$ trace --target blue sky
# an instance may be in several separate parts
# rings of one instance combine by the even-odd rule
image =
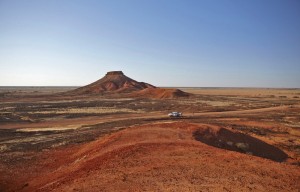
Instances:
[[[0,0],[0,86],[26,86],[73,85],[78,86],[90,83],[104,76],[107,71],[116,70],[121,70],[128,76],[139,81],[144,81],[159,86],[223,87],[300,87],[300,0],[253,0],[249,1],[237,0],[90,0]]]

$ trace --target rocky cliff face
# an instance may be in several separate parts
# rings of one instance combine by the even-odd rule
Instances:
[[[121,71],[109,71],[111,72],[107,72],[106,76],[113,75],[123,75],[125,74]]]

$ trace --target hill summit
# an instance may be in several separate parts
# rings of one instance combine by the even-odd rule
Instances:
[[[180,90],[176,89],[168,89],[158,88],[150,84],[143,82],[139,82],[128,77],[121,71],[111,71],[106,73],[104,77],[88,85],[79,88],[70,92],[77,94],[97,94],[121,93],[125,96],[136,97],[155,98],[162,99],[182,97],[187,97],[191,95]]]
[[[155,88],[155,86],[142,82],[138,82],[128,77],[121,71],[111,71],[106,73],[106,75],[102,78],[90,84],[83,87],[81,87],[75,90],[75,92],[80,93],[96,93],[115,92],[124,92],[126,93],[141,90],[148,88]]]

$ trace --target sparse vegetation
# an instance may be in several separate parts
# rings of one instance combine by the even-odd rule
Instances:
[[[123,108],[109,107],[85,107],[83,108],[75,108],[61,109],[45,111],[41,111],[29,112],[29,114],[101,114],[122,113],[140,113],[143,111],[139,110],[135,110]]]
[[[180,142],[186,137],[178,128],[191,132],[186,126],[190,123],[221,128],[227,134],[219,136],[213,131],[205,136],[206,140],[201,140],[201,136],[196,139],[221,150],[229,150],[247,155],[256,156],[299,166],[300,159],[299,142],[299,101],[294,97],[298,90],[280,91],[276,94],[271,90],[254,94],[252,90],[248,92],[230,91],[226,94],[221,90],[217,90],[220,94],[214,94],[207,89],[203,93],[200,88],[187,90],[195,94],[192,98],[172,99],[122,98],[100,95],[76,96],[55,95],[47,95],[41,89],[37,92],[27,92],[23,90],[13,93],[9,97],[1,98],[0,107],[0,151],[1,155],[0,164],[13,170],[15,166],[21,167],[25,163],[34,159],[37,154],[55,150],[62,150],[98,139],[129,127],[145,125],[151,128],[158,122],[174,122],[177,127],[170,129],[178,138]],[[180,120],[167,118],[167,114],[173,111],[181,111],[185,115]],[[152,133],[148,131],[147,139],[151,138]],[[176,150],[175,157],[180,155],[180,151]],[[263,153],[269,149],[274,152]],[[163,139],[170,138],[166,134]],[[287,98],[280,98],[285,94]],[[178,120],[183,123],[177,124]],[[243,139],[238,140],[239,136]]]

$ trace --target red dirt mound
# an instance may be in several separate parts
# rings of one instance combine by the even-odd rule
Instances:
[[[111,71],[113,72],[108,72],[104,77],[90,84],[72,91],[73,93],[82,94],[96,93],[111,92],[130,92],[144,89],[149,87],[154,88],[155,86],[142,82],[138,82],[124,75],[122,71]]]
[[[151,124],[129,128],[74,149],[71,148],[56,152],[50,152],[38,161],[43,169],[39,173],[36,178],[28,181],[21,191],[140,191],[262,191],[296,191],[299,187],[297,183],[300,176],[299,167],[276,162],[267,159],[217,148],[204,143],[195,138],[195,132],[204,133],[204,137],[210,137],[218,127],[204,124],[192,124],[181,122],[169,123]],[[221,134],[228,139],[233,139],[231,134]],[[207,129],[212,129],[212,133],[205,133]]]
[[[140,91],[135,92],[131,95],[134,97],[141,97],[152,98],[163,99],[172,98],[187,97],[191,96],[191,94],[184,92],[178,89],[174,89],[156,88],[147,88]]]

